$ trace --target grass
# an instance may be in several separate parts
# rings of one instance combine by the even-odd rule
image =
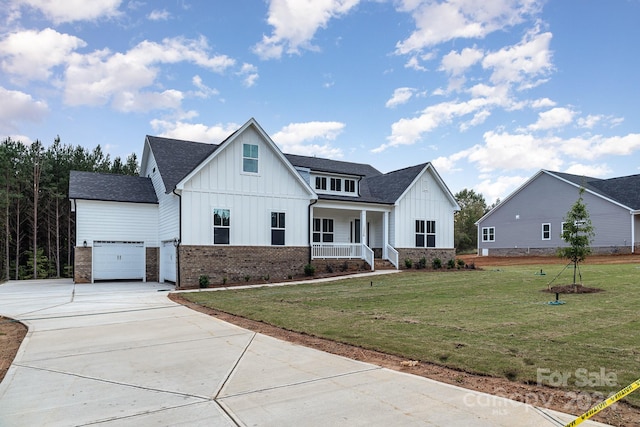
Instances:
[[[479,374],[509,378],[516,381],[537,383],[539,368],[546,369],[547,374],[569,374],[567,386],[572,389],[609,394],[617,391],[640,377],[640,317],[638,311],[640,300],[639,268],[637,264],[617,265],[584,265],[581,270],[586,286],[603,288],[605,293],[560,295],[567,304],[556,306],[546,304],[556,296],[542,291],[564,266],[558,265],[487,268],[481,271],[429,272],[414,272],[374,277],[372,287],[370,278],[343,280],[331,283],[183,294],[185,298],[204,305],[281,327],[363,347]],[[640,392],[626,397],[629,402],[640,406]],[[570,283],[572,276],[566,272],[554,284]],[[606,370],[610,384],[602,384],[601,367]],[[553,385],[553,379],[545,380],[544,385]],[[547,275],[539,275],[541,267]]]

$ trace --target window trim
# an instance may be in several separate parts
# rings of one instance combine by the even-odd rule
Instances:
[[[542,240],[546,241],[547,240],[551,240],[551,223],[542,223],[541,226],[541,236]],[[547,230],[545,232],[545,226],[547,226]],[[546,238],[545,236],[546,234]]]
[[[246,174],[259,174],[260,169],[259,168],[259,144],[242,143],[242,172]],[[255,171],[251,170],[247,170],[246,167],[248,161],[255,162]],[[255,157],[252,156],[251,147],[255,147]],[[246,148],[249,148],[249,152],[247,156],[246,152]]]
[[[213,208],[213,233],[212,240],[214,245],[230,245],[230,226],[231,210],[226,208]],[[221,242],[216,242],[216,229],[226,230],[226,237],[227,243]],[[224,216],[220,216],[221,220],[221,224],[216,224],[216,211],[221,211],[226,212],[228,216],[226,225],[224,225]]]
[[[436,220],[415,219],[415,247],[433,248],[437,248],[436,240],[437,236],[436,229]],[[421,245],[419,242],[419,236],[421,239]]]
[[[491,226],[489,227],[482,227],[482,242],[495,242],[495,226]],[[485,232],[486,229],[486,234]]]
[[[335,227],[333,218],[313,218],[312,243],[333,243],[335,235]],[[330,240],[325,240],[328,236],[332,236]],[[319,227],[316,227],[316,224],[319,224]],[[330,231],[326,230],[330,227]]]
[[[320,176],[316,176],[315,179],[315,189],[317,190],[321,190],[326,191],[327,189],[327,177]]]
[[[271,246],[286,246],[286,212],[271,211]],[[282,234],[282,243],[274,243],[274,236]],[[274,214],[275,216],[275,227],[274,224]]]

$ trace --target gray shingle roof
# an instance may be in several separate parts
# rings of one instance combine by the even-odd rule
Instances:
[[[171,192],[180,181],[219,147],[219,145],[165,138],[146,135],[146,138],[149,143],[165,186],[166,192]]]
[[[151,179],[143,177],[89,172],[71,171],[69,185],[69,199],[75,199],[143,203],[157,204],[158,202]]]
[[[314,171],[321,172],[334,173],[366,177],[380,175],[382,173],[370,165],[366,164],[341,161],[332,160],[323,158],[304,156],[289,154],[285,154],[285,156],[293,166],[309,168]]]
[[[394,171],[378,176],[367,178],[363,180],[366,187],[372,197],[379,200],[383,203],[395,203],[398,199],[415,179],[418,175],[429,163],[422,164]]]
[[[547,171],[549,172],[597,194],[615,201],[631,209],[640,210],[640,175],[635,175],[606,179],[602,179],[559,172]]]
[[[320,194],[319,198],[327,200],[338,200],[390,204],[395,203],[400,196],[424,168],[427,163],[383,174],[372,166],[367,164],[334,160],[322,158],[289,154],[284,155],[294,167],[308,168],[315,172],[333,173],[361,177],[360,184],[360,197]],[[218,145],[150,136],[146,136],[152,151],[165,185],[167,192],[172,191],[177,184],[220,146]]]

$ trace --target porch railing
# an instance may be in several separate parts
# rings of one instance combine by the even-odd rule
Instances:
[[[359,243],[354,244],[346,243],[325,243],[321,244],[312,244],[312,258],[363,258],[362,255],[363,251],[362,249],[363,245]]]
[[[350,258],[363,259],[371,266],[371,270],[374,270],[374,251],[365,244],[357,243],[353,244],[349,243],[324,243],[320,244],[316,243],[311,245],[312,259],[320,259],[324,258],[331,259]]]
[[[363,244],[362,243],[363,258],[371,267],[371,271],[374,271],[375,269],[374,253],[372,249],[367,246]]]
[[[399,266],[399,254],[397,250],[390,245],[388,243],[386,247],[387,251],[387,255],[389,262],[391,262],[398,270]]]

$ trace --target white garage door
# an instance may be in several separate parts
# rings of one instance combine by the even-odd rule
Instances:
[[[176,249],[173,241],[167,241],[162,243],[160,255],[160,282],[169,281],[175,283],[176,281]]]
[[[120,280],[124,279],[135,280],[145,280],[145,250],[143,242],[118,242],[96,241],[93,246],[93,280]]]

